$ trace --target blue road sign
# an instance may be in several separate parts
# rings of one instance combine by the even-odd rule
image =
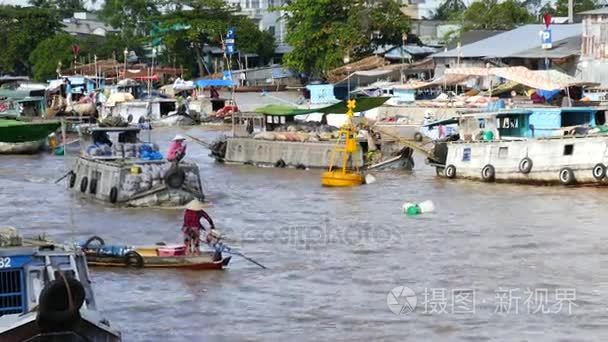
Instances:
[[[235,53],[236,49],[235,48],[235,29],[231,27],[232,28],[229,28],[226,35],[225,44],[226,54],[230,55],[231,56]]]
[[[552,47],[552,36],[551,31],[550,29],[546,29],[542,31],[541,39],[542,37],[542,48],[545,49],[551,49]]]

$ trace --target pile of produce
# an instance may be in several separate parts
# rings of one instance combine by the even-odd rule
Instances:
[[[254,135],[254,139],[278,141],[288,141],[311,142],[326,141],[333,140],[338,138],[338,128],[333,126],[320,124],[317,122],[301,122],[292,124],[280,126],[271,132],[262,132]]]
[[[172,166],[171,162],[161,164],[147,164],[139,165],[141,173],[135,175],[131,173],[128,174],[121,186],[121,191],[128,196],[132,196],[136,193],[149,190],[158,186],[164,183],[164,179],[167,172]],[[194,172],[186,172],[185,186],[195,190],[200,190],[198,175]]]

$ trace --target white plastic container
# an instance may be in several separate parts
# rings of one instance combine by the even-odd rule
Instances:
[[[366,174],[365,179],[365,184],[372,184],[376,182],[376,178],[372,175],[370,174]]]
[[[418,204],[418,205],[420,209],[421,213],[426,213],[433,212],[435,209],[433,201],[427,200]]]

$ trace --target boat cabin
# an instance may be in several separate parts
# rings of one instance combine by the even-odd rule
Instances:
[[[562,107],[560,108],[534,108],[530,118],[530,124],[533,129],[534,137],[551,137],[575,134],[585,134],[589,129],[606,124],[606,107]]]
[[[246,137],[252,134],[262,132],[266,129],[265,116],[259,113],[251,112],[238,112],[232,114],[232,118],[233,136],[238,137]]]
[[[524,110],[504,111],[484,113],[466,114],[462,115],[459,119],[459,131],[461,140],[468,141],[495,140],[532,137],[533,133],[529,124],[529,119],[532,112]]]
[[[80,138],[81,156],[91,159],[109,160],[128,159],[139,159],[147,161],[154,160],[164,160],[164,158],[155,144],[150,143],[150,134],[144,142],[140,138],[141,127],[137,126],[119,127],[102,127],[96,126],[88,127],[84,126],[81,130]]]
[[[44,116],[46,112],[45,98],[41,96],[31,96],[30,92],[24,91],[6,90],[0,90],[0,116],[6,117],[37,118]]]

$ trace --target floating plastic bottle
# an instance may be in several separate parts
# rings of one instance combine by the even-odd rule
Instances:
[[[372,184],[376,182],[376,178],[372,175],[371,174],[367,174],[365,177],[365,184]]]
[[[432,201],[428,200],[417,204],[418,203],[405,202],[402,206],[403,213],[409,216],[413,216],[418,215],[422,213],[426,213],[433,212],[434,210],[434,205]]]

